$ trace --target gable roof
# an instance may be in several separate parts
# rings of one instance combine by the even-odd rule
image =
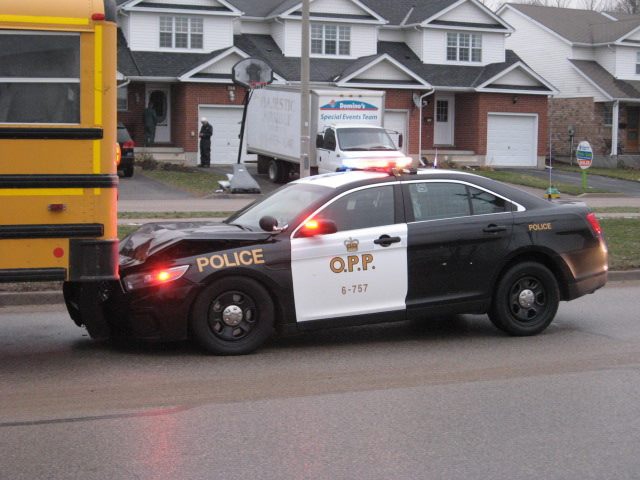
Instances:
[[[640,26],[640,15],[626,16],[619,20],[608,14],[589,10],[549,7],[509,3],[502,7],[499,12],[506,8],[514,9],[550,30],[571,43],[592,45],[611,43],[615,42]]]
[[[605,69],[595,61],[569,59],[569,61],[574,67],[580,73],[605,95],[612,99],[636,99],[640,98],[640,81],[624,81],[615,78]]]

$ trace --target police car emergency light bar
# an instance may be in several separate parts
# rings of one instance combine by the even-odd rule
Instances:
[[[399,158],[394,158],[348,159],[343,160],[343,166],[338,170],[341,171],[366,170],[392,172],[392,170],[402,170],[411,167],[413,160],[409,157],[403,157]]]

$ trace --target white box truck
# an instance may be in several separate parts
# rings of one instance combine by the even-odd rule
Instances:
[[[383,120],[385,92],[381,91],[331,88],[311,89],[310,162],[313,172],[323,173],[357,167],[358,162],[368,160],[381,161],[407,158],[399,149],[402,145],[402,135],[383,129]],[[258,154],[258,173],[268,173],[271,180],[278,183],[286,182],[293,167],[298,168],[301,159],[300,138],[301,92],[299,87],[271,85],[254,91],[248,108],[246,124],[246,137],[247,153]]]

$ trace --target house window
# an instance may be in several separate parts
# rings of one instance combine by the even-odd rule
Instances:
[[[611,104],[605,104],[607,103],[603,104],[603,125],[607,126],[611,126],[613,122],[613,108]]]
[[[480,34],[458,33],[447,33],[447,45],[446,56],[448,61],[481,62],[482,60],[482,38]]]
[[[635,72],[636,74],[640,74],[640,51],[637,51],[636,54],[636,59]]]
[[[311,24],[311,53],[315,55],[329,55],[350,56],[350,27],[324,24]]]
[[[117,111],[128,111],[128,88],[129,87],[125,86],[117,89]]]
[[[64,33],[45,35],[39,32],[23,32],[7,30],[0,33],[0,123],[80,124],[81,107],[81,64],[80,59],[81,47],[80,34],[68,34]]]
[[[203,49],[203,22],[202,18],[196,18],[181,16],[172,17],[170,16],[160,16],[160,34],[159,39],[161,48],[199,49]]]

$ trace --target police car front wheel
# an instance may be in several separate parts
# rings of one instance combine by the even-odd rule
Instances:
[[[274,307],[270,295],[259,283],[249,278],[237,277],[228,277],[219,280],[206,287],[197,298],[192,311],[191,328],[195,340],[210,353],[221,355],[235,355],[251,353],[268,339],[272,333],[274,320]]]
[[[543,265],[535,262],[523,262],[513,266],[502,276],[498,283],[489,316],[493,324],[498,328],[514,336],[526,336],[538,334],[548,327],[554,318],[558,308],[560,296],[557,280],[550,270]]]

